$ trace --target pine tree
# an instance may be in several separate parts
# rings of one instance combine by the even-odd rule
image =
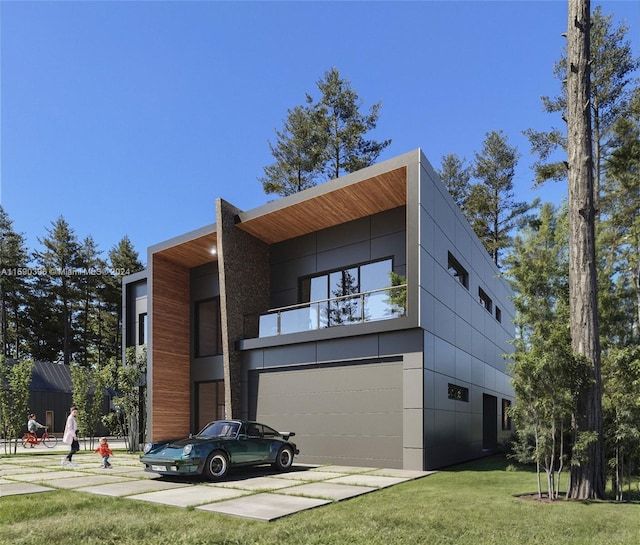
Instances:
[[[104,277],[103,273],[106,269],[106,263],[100,256],[100,252],[93,238],[89,235],[82,242],[78,250],[79,275],[75,276],[78,289],[78,308],[75,334],[77,339],[78,351],[75,360],[82,365],[87,366],[95,365],[100,366],[106,361],[103,354],[103,341],[101,327],[102,316],[100,312],[101,296],[104,289]]]
[[[471,185],[463,210],[472,227],[497,265],[499,265],[501,252],[511,244],[511,232],[528,219],[527,213],[538,205],[538,199],[531,204],[514,201],[513,179],[519,155],[516,148],[509,146],[506,136],[500,131],[492,131],[486,135],[481,154],[476,152],[473,173],[475,178],[480,179],[479,183]]]
[[[607,212],[602,221],[599,244],[603,274],[599,274],[600,284],[607,278],[611,280],[618,296],[608,308],[615,312],[616,322],[619,326],[615,332],[610,330],[602,336],[608,339],[615,338],[622,346],[632,339],[640,337],[640,87],[636,87],[632,96],[622,116],[614,123],[610,142],[611,150],[605,165],[606,181],[602,188],[601,205]],[[620,313],[626,308],[630,312]]]
[[[350,82],[341,77],[338,69],[332,68],[316,83],[321,95],[317,102],[307,93],[305,104],[289,110],[282,130],[276,130],[276,144],[268,143],[275,162],[264,168],[264,176],[259,179],[265,192],[286,196],[316,185],[324,174],[326,179],[336,178],[343,174],[356,171],[374,163],[385,148],[390,144],[392,140],[378,141],[366,139],[365,135],[376,127],[382,102],[374,104],[367,115],[361,112],[362,103],[356,91],[352,89]]]
[[[593,122],[593,130],[592,135],[593,147],[595,198],[597,207],[603,167],[610,151],[608,142],[613,125],[620,116],[628,98],[634,72],[639,67],[639,61],[633,57],[630,43],[626,36],[629,29],[624,24],[614,27],[612,15],[603,15],[601,6],[597,6],[591,17],[592,24],[590,42],[591,71],[590,80],[590,104]],[[553,128],[549,131],[541,132],[530,129],[524,132],[530,141],[532,150],[538,158],[534,165],[537,184],[549,180],[565,180],[567,176],[567,168],[565,160],[556,160],[556,152],[567,148],[566,130]],[[557,97],[542,96],[543,109],[550,113],[559,113],[566,122],[567,86],[567,55],[565,51],[554,66],[553,75],[561,82],[561,92]]]
[[[326,138],[325,151],[326,157],[325,172],[329,179],[338,177],[344,172],[354,172],[374,163],[380,154],[392,141],[386,140],[381,142],[365,139],[364,135],[376,127],[382,102],[375,103],[367,114],[360,113],[362,102],[357,93],[351,86],[350,82],[340,76],[339,70],[331,68],[317,84],[322,95],[315,108],[321,113],[323,132]]]
[[[298,106],[288,112],[288,116],[281,131],[276,130],[276,144],[268,144],[275,161],[272,165],[263,168],[265,176],[260,178],[265,193],[284,196],[296,193],[315,185],[318,176],[322,171],[322,162],[324,154],[323,139],[320,129],[319,119],[316,111],[308,106]]]
[[[604,469],[603,446],[601,361],[597,301],[597,283],[595,249],[595,225],[596,217],[591,119],[590,52],[590,0],[569,0],[567,42],[567,70],[566,99],[568,176],[569,198],[569,267],[571,347],[574,354],[583,358],[591,365],[591,378],[579,389],[577,408],[574,415],[573,441],[569,496],[573,499],[596,499],[604,497]]]
[[[26,336],[24,314],[24,303],[28,290],[27,275],[22,273],[28,272],[28,252],[23,235],[15,232],[13,228],[13,222],[0,204],[0,354],[17,359],[21,357]]]
[[[37,277],[35,287],[37,297],[32,302],[35,308],[32,325],[32,334],[37,339],[39,335],[38,329],[48,330],[52,334],[47,341],[47,360],[56,361],[55,352],[67,366],[77,348],[75,333],[75,314],[79,299],[79,293],[76,275],[80,268],[80,246],[74,231],[61,215],[47,232],[48,236],[38,240],[45,250],[34,252],[34,258],[42,274]],[[38,347],[33,346],[34,350],[38,352]]]
[[[120,359],[122,342],[122,277],[144,270],[144,266],[129,237],[125,235],[120,241],[109,250],[108,256],[110,265],[103,277],[104,283],[104,289],[100,295],[100,303],[99,307],[103,356],[100,361],[108,361],[112,358]]]
[[[471,167],[465,165],[465,159],[461,159],[455,154],[449,154],[442,157],[441,168],[438,172],[439,177],[460,209],[464,211],[471,189],[470,185],[471,173]]]

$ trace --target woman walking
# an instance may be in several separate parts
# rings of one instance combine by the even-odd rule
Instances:
[[[63,466],[67,465],[71,467],[75,467],[78,465],[72,462],[72,458],[75,453],[79,451],[78,428],[77,417],[78,413],[78,409],[75,405],[70,408],[70,413],[67,419],[63,437],[63,442],[70,445],[70,450],[68,454],[61,459],[61,465]]]

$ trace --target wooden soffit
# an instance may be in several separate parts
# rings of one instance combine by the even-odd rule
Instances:
[[[407,183],[407,168],[403,166],[393,170],[322,193],[322,186],[315,186],[321,192],[304,200],[287,205],[286,200],[276,201],[276,205],[282,202],[282,206],[258,215],[242,218],[237,227],[270,244],[307,234],[401,206],[406,205]]]
[[[217,248],[217,234],[213,232],[196,238],[179,243],[162,250],[156,251],[155,255],[161,256],[173,262],[185,267],[190,268],[217,261],[218,258],[216,253],[211,252]]]

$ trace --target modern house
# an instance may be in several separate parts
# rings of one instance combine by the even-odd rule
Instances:
[[[254,418],[281,430],[295,431],[301,462],[429,470],[492,453],[501,439],[512,432],[507,410],[514,398],[504,356],[512,351],[513,309],[507,284],[420,149],[248,211],[240,210],[218,198],[211,224],[148,248],[148,269],[124,280],[123,298],[126,346],[147,344],[148,440],[184,436],[218,417]]]

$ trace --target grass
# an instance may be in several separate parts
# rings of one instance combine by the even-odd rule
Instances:
[[[640,543],[640,503],[586,502],[559,501],[552,504],[522,500],[515,496],[536,491],[535,473],[527,469],[507,470],[508,462],[502,457],[492,457],[452,468],[428,477],[394,486],[377,492],[303,512],[268,523],[245,520],[207,512],[65,490],[28,495],[0,498],[0,544],[24,545],[50,543],[94,545],[234,544],[383,545],[407,544],[510,545],[561,543],[565,545],[604,545]]]

